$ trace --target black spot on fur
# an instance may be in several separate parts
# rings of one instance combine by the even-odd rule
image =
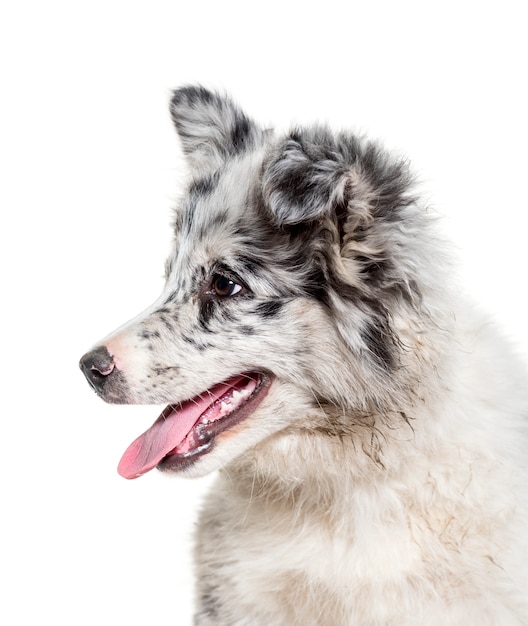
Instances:
[[[308,296],[320,302],[328,307],[330,306],[329,290],[330,284],[326,275],[325,268],[314,264],[309,270],[305,281],[304,290]]]
[[[201,266],[197,266],[199,267],[193,268],[191,279],[191,285],[198,285],[202,284],[205,279],[207,275],[207,271],[205,267]]]
[[[217,188],[220,178],[220,173],[221,172],[217,171],[212,174],[194,181],[192,183],[189,189],[189,194],[196,196],[201,196],[201,197],[209,195]]]
[[[183,341],[187,343],[200,352],[203,352],[208,349],[215,346],[211,343],[203,341],[197,341],[193,336],[187,335],[182,336]]]
[[[229,322],[234,324],[238,324],[239,320],[239,316],[235,312],[230,310],[227,308],[220,309],[221,313],[220,317],[222,321]],[[246,327],[240,326],[239,330],[243,333]]]
[[[379,259],[371,259],[361,256],[356,257],[356,259],[361,265],[360,272],[364,279],[366,281],[374,287],[382,287],[390,271],[392,266],[387,260]]]
[[[200,610],[200,615],[203,617],[215,619],[219,617],[220,606],[217,594],[218,593],[212,586],[211,589],[200,594],[199,602]]]
[[[247,117],[242,114],[236,116],[234,125],[231,132],[231,139],[235,152],[243,152],[247,147],[248,139],[250,136],[251,125]]]
[[[159,339],[162,337],[161,336],[160,332],[156,330],[152,331],[146,330],[148,329],[143,329],[139,334],[139,336],[143,339],[149,340],[152,339]]]
[[[216,303],[214,299],[209,297],[206,297],[200,301],[198,316],[198,321],[201,328],[206,331],[211,332],[209,327],[209,323],[215,311],[215,307]]]
[[[178,296],[179,292],[179,290],[175,290],[168,295],[165,300],[165,305],[169,305],[175,302]],[[169,311],[167,308],[166,310],[167,314]]]
[[[229,221],[229,213],[226,209],[221,211],[217,211],[211,218],[208,225],[208,230],[211,231],[224,225]]]
[[[174,324],[176,324],[178,320],[179,314],[177,308],[171,306],[167,306],[172,304],[178,296],[179,291],[172,292],[166,299],[165,302],[165,306],[163,306],[156,311],[155,315],[158,315],[160,319],[164,326],[170,330],[174,330]]]
[[[167,329],[171,333],[175,331],[175,327],[172,319],[171,319],[165,314],[162,313],[158,316],[160,321]]]
[[[258,304],[255,309],[255,313],[260,316],[264,318],[271,318],[275,317],[279,315],[283,307],[283,302],[279,300],[272,300],[264,302]]]
[[[180,368],[176,366],[163,366],[159,365],[152,368],[155,375],[160,376],[165,376],[168,374],[178,374]]]
[[[184,104],[193,106],[199,103],[203,103],[210,104],[214,103],[216,95],[202,86],[192,86],[188,86],[182,87],[175,91],[174,91],[171,103],[174,107]]]
[[[370,324],[362,329],[361,336],[367,347],[369,354],[373,355],[376,361],[385,371],[389,371],[393,370],[395,366],[394,347],[394,338],[388,327],[382,324],[379,320]]]
[[[240,272],[243,274],[251,274],[257,277],[262,275],[262,269],[264,265],[263,261],[255,257],[246,256],[240,256],[237,258],[237,262],[240,266]]]

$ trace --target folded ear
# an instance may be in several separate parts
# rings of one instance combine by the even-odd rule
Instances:
[[[334,219],[342,225],[346,224],[348,233],[355,226],[362,227],[379,217],[394,218],[399,209],[410,202],[406,196],[410,182],[406,165],[400,161],[391,159],[372,143],[366,143],[352,135],[335,135],[324,127],[293,131],[277,146],[266,167],[263,177],[263,189],[265,200],[278,224],[291,225],[314,220],[327,216]]]
[[[183,150],[188,159],[192,173],[196,176],[202,176],[219,168],[227,159],[244,151],[256,144],[261,134],[259,129],[230,99],[199,86],[187,86],[174,91],[170,106],[170,112],[182,143]]]
[[[350,166],[340,152],[330,142],[330,137],[324,129],[313,131],[293,131],[278,145],[264,172],[263,183],[263,191],[269,207],[277,222],[282,225],[291,225],[316,219],[325,215],[330,215],[336,207],[342,204],[345,199],[346,175]]]
[[[314,265],[306,271],[307,276],[314,276],[313,294],[331,309],[338,328],[345,342],[353,351],[367,355],[377,366],[379,372],[387,371],[397,363],[397,341],[393,332],[388,303],[394,302],[393,311],[401,304],[413,307],[419,300],[416,241],[423,242],[422,224],[406,163],[387,154],[376,145],[348,134],[334,134],[326,128],[294,130],[273,149],[263,171],[262,186],[265,205],[275,223],[285,230],[291,229],[293,241],[302,233],[306,250],[302,256]]]

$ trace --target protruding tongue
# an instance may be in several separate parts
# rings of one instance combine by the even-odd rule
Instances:
[[[118,473],[125,478],[132,479],[139,477],[153,468],[176,447],[180,445],[203,413],[215,402],[239,383],[242,377],[238,376],[214,387],[203,394],[178,406],[170,405],[166,408],[152,426],[129,446],[123,455],[118,466]]]

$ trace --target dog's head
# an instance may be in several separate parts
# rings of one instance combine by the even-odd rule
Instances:
[[[231,100],[197,86],[175,91],[170,110],[189,164],[190,178],[186,194],[176,210],[174,250],[166,264],[166,285],[160,297],[150,308],[111,335],[81,359],[81,367],[94,389],[105,401],[117,403],[169,404],[155,424],[132,444],[121,461],[119,473],[131,479],[155,467],[199,475],[218,468],[265,439],[293,428],[307,428],[345,410],[358,413],[372,411],[395,401],[404,391],[401,333],[397,323],[402,311],[417,311],[422,295],[420,246],[415,243],[424,225],[410,192],[406,165],[388,158],[378,147],[347,134],[335,134],[324,128],[297,129],[282,137],[260,129]]]

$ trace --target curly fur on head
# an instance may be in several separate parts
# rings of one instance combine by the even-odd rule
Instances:
[[[221,470],[202,512],[197,538],[198,626],[470,626],[520,626],[528,623],[527,393],[525,372],[493,327],[453,287],[446,245],[436,235],[435,222],[414,191],[408,165],[367,140],[321,126],[295,128],[284,136],[260,129],[230,98],[190,85],[174,92],[170,111],[189,165],[189,181],[174,218],[174,249],[166,263],[166,286],[158,300],[138,317],[114,332],[80,362],[92,386],[108,402],[169,403],[162,415],[126,452],[119,467],[123,476],[133,479],[155,466],[191,477]]]

